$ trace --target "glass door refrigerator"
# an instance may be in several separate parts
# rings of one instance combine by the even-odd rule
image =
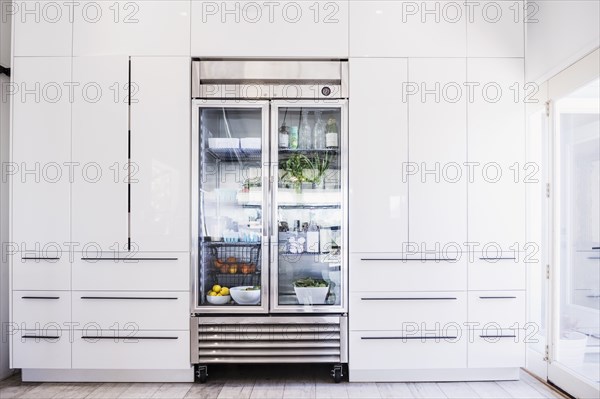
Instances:
[[[197,364],[197,377],[206,382],[209,363],[331,363],[333,380],[340,381],[347,358],[348,247],[347,216],[347,61],[251,61],[195,60],[192,67],[192,216],[192,253],[193,301],[191,309],[192,363]]]

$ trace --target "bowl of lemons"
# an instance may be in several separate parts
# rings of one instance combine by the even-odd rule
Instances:
[[[219,285],[214,285],[210,291],[206,295],[207,302],[213,305],[223,305],[228,304],[231,300],[230,292],[228,287],[222,287]]]

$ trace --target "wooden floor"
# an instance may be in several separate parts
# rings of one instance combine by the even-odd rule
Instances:
[[[565,398],[523,371],[520,381],[492,382],[424,383],[346,383],[334,384],[327,374],[329,369],[321,366],[286,366],[282,367],[264,366],[209,367],[209,381],[205,384],[177,383],[21,383],[19,374],[0,382],[0,398],[33,398],[40,399],[55,398],[66,399],[97,398],[161,398],[166,399],[199,398],[265,399],[274,398],[391,398],[395,399],[406,398],[516,398],[520,399],[537,398]]]

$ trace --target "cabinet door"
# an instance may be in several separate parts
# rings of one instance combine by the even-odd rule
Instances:
[[[429,0],[416,2],[412,1],[389,1],[351,0],[350,5],[350,57],[357,57],[367,56],[374,57],[466,57],[466,27],[465,8],[462,2],[449,1],[443,0],[439,1]]]
[[[476,2],[466,2],[467,30],[467,51],[468,57],[524,57],[524,40],[525,24],[524,20],[527,13],[534,18],[533,8],[525,8],[524,0],[496,1],[485,1]]]
[[[160,56],[189,55],[190,49],[190,1],[168,0],[164,1],[144,0],[138,1],[116,0],[114,1],[80,1],[76,9],[73,31],[73,52],[74,56],[91,55],[151,55]]]
[[[11,63],[11,58],[12,20],[9,16],[0,20],[0,65],[6,67],[10,67]],[[6,7],[10,7],[10,0],[0,0],[0,4],[1,10],[6,10]]]
[[[131,80],[138,94],[132,96],[131,113],[131,226],[130,230],[132,245],[135,249],[142,251],[189,251],[190,247],[190,104],[190,59],[185,57],[173,58],[136,57],[132,59]]]
[[[468,59],[468,81],[478,85],[473,90],[473,102],[468,105],[468,160],[472,165],[472,175],[468,185],[468,194],[469,208],[468,213],[469,241],[474,242],[483,247],[491,243],[505,250],[517,250],[515,243],[522,249],[525,241],[525,173],[531,170],[524,168],[525,134],[524,104],[522,92],[524,67],[522,59]]]
[[[10,11],[12,7],[14,29],[13,52],[14,56],[72,56],[72,26],[74,7],[74,1],[27,0],[25,1],[13,1],[11,6],[5,5],[6,2],[2,2],[2,19],[10,18]]]
[[[14,62],[14,71],[13,80],[19,91],[13,96],[12,159],[17,170],[12,176],[12,199],[13,232],[12,240],[25,249],[46,252],[48,246],[59,248],[70,241],[70,188],[68,168],[64,166],[71,161],[71,105],[69,101],[69,88],[63,84],[71,81],[71,58],[15,57]]]
[[[349,114],[350,192],[349,198],[350,246],[352,252],[402,252],[402,244],[408,240],[408,187],[402,176],[402,167],[408,158],[408,118],[407,105],[403,100],[401,93],[407,78],[407,61],[403,59],[351,59],[350,68],[350,79],[352,83],[352,97]]]
[[[128,134],[128,106],[127,91],[129,62],[126,56],[116,57],[73,57],[73,79],[80,84],[76,92],[73,105],[72,141],[73,151],[73,161],[78,163],[77,170],[72,188],[72,230],[73,238],[80,246],[82,250],[90,245],[105,251],[112,251],[126,248],[128,236],[128,194],[127,190]]]
[[[405,93],[408,100],[409,114],[409,162],[406,174],[409,186],[409,241],[416,244],[420,251],[457,251],[462,247],[467,237],[467,178],[464,172],[464,164],[467,158],[466,149],[466,95],[463,83],[466,79],[466,61],[462,59],[421,59],[409,59],[409,84]]]
[[[348,56],[348,14],[349,0],[325,1],[289,1],[267,2],[214,1],[192,0],[192,52],[193,56],[268,57],[291,57],[295,56],[330,57],[344,58]]]

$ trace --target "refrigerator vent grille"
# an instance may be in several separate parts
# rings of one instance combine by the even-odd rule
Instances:
[[[248,322],[215,324],[213,317],[210,324],[203,324],[201,318],[197,318],[197,342],[192,341],[193,348],[192,352],[196,359],[195,363],[318,363],[338,363],[343,361],[345,348],[346,331],[338,318],[333,318],[328,322],[305,322],[301,323],[293,322],[256,323]]]

